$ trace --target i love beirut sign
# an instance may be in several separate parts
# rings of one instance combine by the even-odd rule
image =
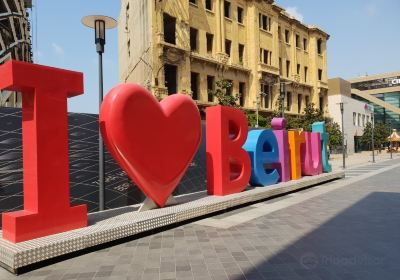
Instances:
[[[83,74],[76,72],[16,61],[10,61],[0,67],[0,89],[20,91],[23,97],[22,117],[24,210],[7,213],[3,213],[3,238],[15,243],[87,226],[87,205],[70,206],[69,185],[67,98],[83,94]],[[112,89],[107,95],[102,105],[100,115],[100,128],[107,147],[114,158],[145,195],[156,203],[159,207],[163,207],[181,180],[199,147],[202,132],[200,114],[194,101],[189,96],[178,94],[170,96],[159,102],[144,88],[133,84],[121,84]],[[324,123],[314,123],[312,132],[286,131],[286,119],[274,118],[271,130],[248,130],[248,124],[242,111],[230,107],[214,106],[206,109],[207,190],[210,195],[226,195],[241,192],[249,185],[265,186],[331,171],[327,156],[328,137]]]

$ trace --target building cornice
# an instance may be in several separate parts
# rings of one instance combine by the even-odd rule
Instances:
[[[349,82],[353,83],[360,82],[364,82],[372,80],[388,78],[399,76],[400,76],[400,71],[395,71],[397,72],[389,72],[380,74],[364,76],[348,79]]]

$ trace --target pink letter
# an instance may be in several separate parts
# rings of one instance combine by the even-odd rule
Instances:
[[[287,121],[283,118],[274,118],[271,123],[273,131],[276,137],[278,143],[279,149],[279,162],[276,166],[280,175],[280,181],[285,182],[290,181],[290,155],[288,141],[288,134],[286,130]]]
[[[312,176],[314,175],[318,175],[322,173],[322,165],[321,148],[320,133],[305,132],[305,142],[301,150],[302,166],[302,171],[303,175],[308,175]]]

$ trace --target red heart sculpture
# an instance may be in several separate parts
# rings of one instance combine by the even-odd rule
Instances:
[[[121,84],[112,89],[105,98],[100,110],[100,127],[106,145],[113,157],[127,173],[130,178],[137,184],[144,194],[154,201],[159,207],[163,207],[183,176],[194,156],[200,144],[201,138],[201,118],[196,104],[190,97],[180,94],[169,96],[159,103],[153,95],[141,86],[134,84]]]

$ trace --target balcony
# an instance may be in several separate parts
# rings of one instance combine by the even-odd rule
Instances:
[[[278,68],[274,66],[263,63],[259,63],[258,66],[258,71],[260,72],[264,72],[279,76],[279,68]]]
[[[317,87],[319,88],[328,89],[328,83],[324,81],[318,81],[317,83]]]

